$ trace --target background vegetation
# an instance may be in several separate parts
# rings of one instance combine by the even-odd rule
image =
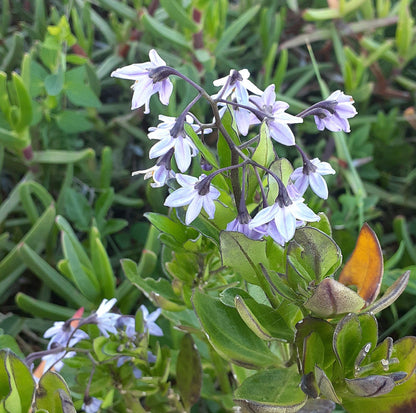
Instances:
[[[346,258],[351,253],[361,225],[367,221],[379,237],[385,258],[384,290],[407,268],[412,272],[406,293],[379,319],[383,334],[396,338],[415,333],[416,259],[416,127],[415,104],[416,82],[416,32],[413,16],[416,10],[415,1],[357,0],[326,2],[322,1],[180,0],[115,0],[19,1],[1,0],[0,27],[0,330],[0,347],[11,347],[20,355],[43,349],[47,341],[40,338],[52,321],[70,318],[79,307],[94,310],[104,298],[116,297],[122,313],[134,313],[141,303],[149,303],[125,276],[119,261],[125,257],[139,264],[140,274],[156,278],[166,276],[156,231],[142,215],[148,211],[167,213],[163,203],[166,189],[151,189],[143,177],[131,177],[132,171],[149,167],[147,129],[158,124],[155,114],[144,118],[142,110],[130,111],[131,83],[109,77],[114,68],[148,60],[148,51],[154,47],[166,62],[215,93],[212,81],[227,74],[231,68],[247,68],[260,89],[274,82],[279,98],[290,103],[293,114],[322,98],[314,69],[315,64],[331,91],[341,89],[354,97],[359,115],[350,121],[352,133],[344,140],[334,139],[328,131],[326,139],[317,139],[311,122],[297,126],[297,138],[311,155],[329,161],[338,172],[329,182],[330,200],[315,199],[311,206],[328,214],[336,240]],[[176,104],[164,107],[154,98],[151,102],[152,112],[174,116],[194,96],[191,88],[182,84],[175,88]],[[164,320],[165,336],[158,341],[177,350],[179,341]],[[223,403],[207,393],[207,411],[217,411]],[[204,118],[203,105],[196,107],[197,115]],[[280,154],[291,158],[291,151]]]

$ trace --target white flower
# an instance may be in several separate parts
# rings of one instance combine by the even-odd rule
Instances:
[[[84,398],[84,402],[82,406],[82,408],[85,412],[86,413],[94,413],[98,412],[103,401],[96,398],[94,397],[88,396]]]
[[[344,95],[343,91],[337,90],[330,95],[327,99],[314,105],[323,108],[322,113],[314,116],[314,117],[318,130],[323,130],[326,128],[331,131],[335,132],[339,131],[350,132],[350,126],[347,119],[355,116],[358,113],[353,105],[354,101],[352,97],[348,95]]]
[[[133,171],[132,176],[140,174],[144,174],[144,179],[153,178],[153,182],[150,185],[155,188],[164,186],[168,180],[175,177],[175,173],[170,169],[169,170],[163,162],[160,166],[157,162],[157,164],[150,168],[143,170]]]
[[[309,185],[315,194],[324,199],[328,199],[328,190],[326,182],[321,176],[331,174],[335,174],[335,171],[328,162],[321,162],[318,158],[314,158],[307,163],[302,167],[297,168],[292,172],[291,178],[296,188],[300,195],[303,195]]]
[[[149,104],[150,98],[153,94],[158,92],[160,100],[164,105],[168,105],[170,96],[174,87],[168,77],[170,72],[166,69],[162,69],[166,66],[165,60],[161,59],[157,52],[153,49],[149,51],[150,62],[129,65],[115,70],[110,76],[125,79],[134,80],[135,82],[132,87],[134,92],[133,93],[132,104],[131,109],[135,109],[145,105],[145,114],[150,113]]]
[[[280,101],[276,101],[275,86],[270,84],[263,93],[261,97],[254,96],[250,97],[250,101],[254,103],[258,108],[266,114],[264,121],[267,124],[271,138],[284,145],[290,146],[295,145],[295,138],[288,124],[299,123],[303,122],[302,118],[285,113],[286,109],[290,106],[286,102]],[[252,123],[255,124],[260,122],[255,115],[252,114]]]
[[[217,94],[213,96],[214,99],[219,98],[226,99],[229,95],[233,94],[237,102],[241,104],[248,104],[249,102],[248,94],[247,90],[248,90],[255,94],[260,95],[262,94],[262,91],[249,80],[250,72],[246,69],[238,71],[231,69],[229,75],[225,77],[218,79],[213,82],[214,86],[223,86]]]
[[[161,312],[160,308],[157,309],[153,312],[149,314],[149,312],[147,308],[143,305],[142,306],[141,304],[140,309],[142,311],[144,324],[144,330],[149,332],[150,335],[159,336],[163,336],[163,332],[162,330],[155,322],[159,316]]]
[[[198,216],[202,208],[206,211],[210,219],[213,219],[215,214],[215,207],[214,200],[219,197],[220,193],[217,189],[210,184],[210,181],[204,180],[206,177],[203,173],[198,179],[194,177],[177,173],[176,176],[177,181],[182,187],[171,193],[167,198],[164,205],[171,207],[176,207],[189,205],[186,214],[185,222],[187,226]]]
[[[47,330],[46,331],[43,336],[45,338],[50,338],[48,349],[50,349],[52,345],[58,344],[64,347],[72,347],[81,340],[89,338],[88,334],[81,330],[76,329],[72,326],[70,321],[65,322],[61,321],[59,322],[55,322],[54,325]]]
[[[113,313],[109,313],[109,312],[117,301],[116,297],[109,300],[104,299],[97,310],[94,315],[95,322],[101,332],[105,337],[109,337],[109,333],[117,334],[116,323],[120,317],[120,315]]]
[[[149,128],[150,133],[148,135],[149,139],[154,139],[159,140],[149,151],[149,159],[158,158],[165,155],[173,148],[177,166],[181,172],[185,172],[189,167],[191,163],[191,158],[198,154],[198,150],[190,137],[186,135],[183,125],[179,125],[178,130],[172,133],[173,128],[177,126],[177,118],[160,115],[159,118],[162,122],[157,128],[153,127]],[[186,116],[186,121],[198,134],[199,130],[199,125],[193,125],[193,118],[190,116]],[[205,130],[208,133],[212,130]]]
[[[272,205],[261,210],[253,219],[248,226],[251,228],[255,228],[273,221],[275,225],[268,228],[268,232],[272,231],[272,233],[278,231],[281,237],[281,239],[276,235],[272,238],[280,239],[287,242],[293,238],[297,224],[297,220],[301,221],[310,222],[319,221],[320,217],[313,212],[310,208],[303,203],[304,199],[298,195],[295,189],[289,186],[287,190],[286,194],[282,194],[280,190],[276,202]]]

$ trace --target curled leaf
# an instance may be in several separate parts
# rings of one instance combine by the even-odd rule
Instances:
[[[351,312],[358,312],[363,306],[365,302],[357,293],[334,279],[325,278],[318,286],[311,297],[306,302],[304,305],[306,309],[310,310],[316,316],[327,318],[340,314]]]
[[[377,296],[380,289],[383,272],[383,260],[381,248],[378,240],[373,230],[365,223],[360,231],[355,248],[350,258],[344,267],[339,277],[339,282],[345,285],[353,285],[357,287],[357,292],[365,301],[367,305],[371,304]]]
[[[402,293],[405,289],[408,283],[410,275],[410,271],[407,271],[399,277],[385,292],[383,296],[370,305],[365,311],[370,311],[375,314],[381,311],[391,305]]]
[[[363,378],[349,379],[345,379],[346,385],[349,391],[355,395],[363,397],[374,397],[386,394],[393,390],[395,383],[394,379],[389,376],[371,375]]]

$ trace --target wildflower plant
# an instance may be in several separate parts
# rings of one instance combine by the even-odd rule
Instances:
[[[132,107],[144,106],[148,114],[151,95],[158,93],[163,104],[169,104],[170,80],[174,76],[194,87],[195,96],[175,118],[160,117],[161,125],[149,129],[149,138],[158,140],[148,156],[158,160],[152,169],[132,173],[146,173],[145,178],[153,177],[152,186],[166,186],[169,192],[163,204],[172,208],[169,217],[154,213],[145,214],[151,223],[161,231],[162,263],[166,278],[142,278],[135,263],[128,259],[121,261],[126,275],[163,313],[180,330],[193,333],[218,354],[211,359],[223,394],[230,390],[227,371],[218,365],[217,355],[231,363],[229,368],[235,378],[233,400],[223,398],[223,405],[227,408],[237,405],[244,411],[267,412],[290,411],[332,411],[338,403],[351,412],[390,411],[393,406],[402,406],[415,400],[415,337],[407,337],[395,343],[389,338],[377,345],[378,327],[374,314],[391,304],[405,288],[410,274],[405,273],[377,300],[383,274],[381,250],[375,235],[367,225],[362,228],[354,253],[336,281],[342,258],[340,249],[332,238],[329,220],[326,215],[307,206],[308,186],[319,198],[328,199],[328,189],[325,177],[336,173],[330,163],[309,156],[296,140],[296,125],[310,117],[319,130],[350,132],[349,119],[356,115],[353,98],[339,90],[297,114],[290,114],[289,104],[276,100],[275,85],[268,85],[263,92],[251,81],[248,70],[233,70],[213,84],[221,89],[213,95],[159,58],[156,51],[150,50],[150,63],[128,66],[114,71],[111,76],[135,80]],[[201,379],[201,364],[195,347],[189,354],[187,374],[182,372],[178,358],[177,377],[182,404],[188,412],[201,395],[201,386],[194,377]],[[294,169],[289,160],[278,156],[275,150],[280,144],[298,151],[302,166]],[[207,121],[192,114],[193,105],[202,100],[207,101]],[[216,148],[206,145],[208,133],[216,139]],[[135,95],[141,90],[141,101]],[[164,172],[156,175],[158,168]]]

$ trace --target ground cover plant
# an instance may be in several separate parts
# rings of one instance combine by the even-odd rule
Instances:
[[[2,411],[95,412],[350,411],[410,411],[415,404],[415,366],[414,307],[416,265],[415,174],[415,55],[414,2],[406,1],[277,2],[273,1],[122,1],[14,2],[2,0],[0,54],[1,248],[0,265],[1,329],[0,398]]]

